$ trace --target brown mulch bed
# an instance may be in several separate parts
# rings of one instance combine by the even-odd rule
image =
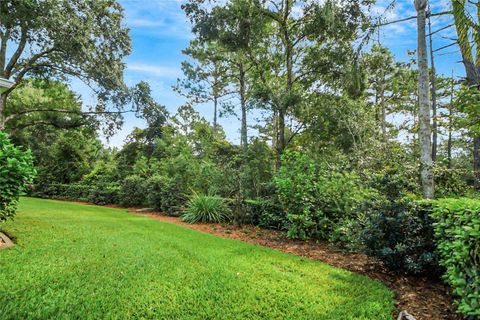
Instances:
[[[189,224],[182,222],[179,218],[166,216],[162,214],[138,212],[131,208],[130,213],[138,214],[203,232],[226,238],[239,240],[253,244],[273,248],[288,253],[323,262],[336,267],[362,274],[381,281],[396,293],[396,302],[397,314],[401,311],[406,310],[418,320],[463,319],[455,312],[455,308],[452,304],[453,299],[450,293],[450,288],[440,281],[422,277],[405,276],[389,271],[377,260],[364,254],[356,253],[347,253],[335,248],[327,242],[309,241],[299,241],[286,239],[282,233],[278,231],[249,226],[236,227],[231,225],[211,224]]]

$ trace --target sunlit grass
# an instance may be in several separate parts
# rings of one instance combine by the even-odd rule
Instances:
[[[312,319],[390,319],[393,308],[393,294],[379,282],[313,261],[236,241],[216,237],[144,217],[128,214],[125,210],[25,198],[21,202],[17,218],[2,228],[15,237],[17,244],[14,248],[0,251],[0,319],[103,319],[107,318],[134,319]]]

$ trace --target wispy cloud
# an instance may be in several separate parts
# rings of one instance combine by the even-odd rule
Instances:
[[[165,24],[163,21],[159,20],[148,19],[142,18],[132,18],[128,20],[128,26],[131,27],[159,27],[164,25]]]
[[[141,34],[147,36],[161,38],[188,39],[191,38],[190,26],[189,22],[181,8],[182,0],[147,0],[143,1],[139,0],[120,0],[125,10],[126,20],[127,26],[131,28],[133,34]]]
[[[180,68],[176,68],[168,66],[157,65],[145,63],[134,62],[127,64],[127,69],[130,71],[141,73],[161,78],[176,78],[180,76],[181,72]]]

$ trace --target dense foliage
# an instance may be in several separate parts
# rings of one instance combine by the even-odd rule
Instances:
[[[352,240],[357,241],[357,245],[368,253],[381,259],[387,267],[393,270],[414,274],[425,274],[433,277],[438,276],[440,272],[434,239],[431,212],[431,204],[408,199],[403,199],[396,202],[375,202],[365,206],[361,218],[347,231],[357,236]]]
[[[33,166],[32,156],[30,152],[26,152],[13,145],[8,137],[5,133],[0,131],[0,223],[14,216],[17,208],[18,201],[20,196],[25,190],[28,184],[31,183],[36,171]]]
[[[436,220],[435,227],[435,234],[437,238],[438,250],[441,258],[440,263],[446,270],[445,279],[454,289],[455,294],[459,297],[457,301],[459,307],[459,311],[466,315],[473,317],[480,317],[480,206],[480,201],[471,199],[446,199],[437,201],[434,209],[433,216]]]

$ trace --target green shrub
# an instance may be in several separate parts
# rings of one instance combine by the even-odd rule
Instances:
[[[88,201],[89,199],[90,190],[93,188],[90,186],[78,183],[72,184],[61,184],[57,183],[47,184],[43,183],[41,184],[36,184],[30,194],[36,197],[52,199],[58,199],[76,201]]]
[[[454,197],[465,196],[471,189],[466,182],[465,173],[460,170],[456,169],[449,169],[444,166],[438,166],[438,165],[434,167],[435,189],[435,194],[437,198],[448,197]]]
[[[344,219],[351,218],[356,212],[356,206],[364,200],[378,197],[378,193],[374,190],[363,185],[358,175],[352,172],[339,172],[332,169],[327,165],[317,166],[315,162],[306,155],[296,152],[286,152],[283,157],[282,166],[274,179],[279,199],[287,219],[287,235],[292,238],[306,239],[311,237],[328,238],[335,228],[336,224]]]
[[[364,172],[368,180],[368,185],[378,191],[382,195],[392,201],[395,201],[402,198],[407,197],[413,194],[419,194],[420,192],[418,180],[418,167],[407,163],[394,163],[388,164],[377,171],[373,172]],[[401,160],[405,161],[407,160],[403,159]]]
[[[259,198],[255,199],[248,199],[244,201],[245,208],[246,214],[249,218],[251,222],[249,223],[265,228],[283,230],[286,226],[286,218],[279,203],[275,202],[270,199],[266,199]]]
[[[440,258],[440,264],[446,268],[446,273],[444,277],[449,284],[453,287],[455,294],[459,297],[457,301],[459,311],[466,316],[470,316],[474,318],[480,318],[480,200],[464,199],[444,199],[436,201],[433,212],[433,216],[435,220],[435,230]]]
[[[36,172],[33,166],[33,160],[30,151],[25,152],[14,146],[10,141],[6,133],[0,132],[0,222],[7,220],[15,215],[19,197],[25,190],[26,185],[32,182]]]
[[[147,192],[148,204],[154,207],[155,209],[173,216],[178,216],[181,211],[181,207],[185,204],[186,198],[182,191],[173,179],[166,176],[161,176],[157,175],[150,178],[147,182]]]
[[[120,205],[130,207],[142,206],[147,203],[147,183],[146,179],[139,176],[134,175],[125,178],[121,183],[119,195]]]
[[[227,205],[225,199],[217,196],[207,195],[194,194],[189,200],[186,207],[185,212],[182,216],[182,220],[189,223],[196,223],[200,222],[211,223],[218,223],[223,222],[228,220],[230,216],[230,210]]]
[[[100,205],[115,204],[119,204],[119,195],[120,187],[115,183],[100,183],[91,186],[88,196],[87,201],[94,204]]]
[[[298,238],[305,239],[314,236],[320,235],[319,225],[322,225],[324,218],[322,213],[318,211],[317,200],[316,166],[314,161],[301,153],[293,152],[286,152],[282,158],[282,167],[274,178],[274,182],[277,189],[279,199],[287,218],[287,235],[292,238]]]
[[[91,187],[87,185],[76,183],[77,184],[63,185],[67,188],[65,188],[64,199],[80,201],[88,201],[88,199],[90,192]]]
[[[433,220],[430,216],[431,212],[431,203],[406,199],[394,202],[390,201],[371,203],[365,207],[365,214],[350,226],[351,235],[354,237],[353,241],[358,241],[357,247],[364,249],[369,254],[375,256],[382,260],[389,269],[411,274],[421,274],[438,275],[440,271],[437,261],[436,248],[434,241]]]

